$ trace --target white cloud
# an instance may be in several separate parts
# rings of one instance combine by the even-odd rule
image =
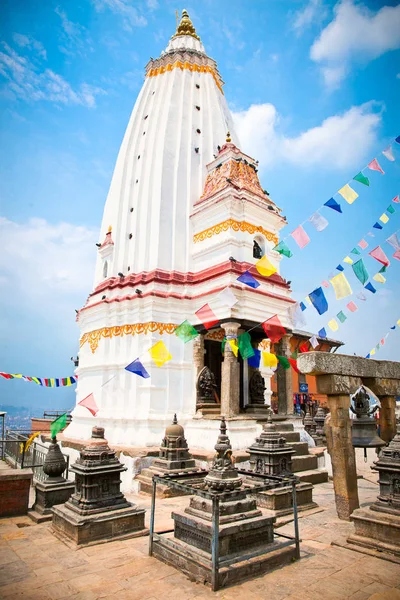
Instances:
[[[154,10],[158,8],[159,6],[158,0],[146,0],[146,4],[149,10]]]
[[[30,36],[23,35],[18,33],[14,33],[12,37],[14,41],[18,46],[23,47],[27,47],[35,51],[39,56],[45,60],[47,60],[47,54],[45,49],[42,43]]]
[[[326,13],[322,0],[310,0],[304,8],[303,10],[300,10],[295,13],[294,19],[292,27],[298,34],[302,33],[308,27],[316,22],[319,22],[325,17]]]
[[[106,9],[110,10],[115,14],[120,15],[123,19],[123,26],[126,31],[131,31],[133,27],[142,27],[147,25],[147,21],[145,17],[139,14],[136,8],[135,8],[130,0],[91,0],[97,12],[101,12]]]
[[[31,101],[40,101],[44,100],[66,105],[81,105],[91,108],[96,105],[96,96],[106,93],[103,89],[83,82],[76,90],[60,75],[50,69],[44,68],[39,64],[34,64],[26,57],[19,54],[7,44],[3,43],[4,52],[0,52],[0,73],[6,81],[5,88],[6,94],[11,97]]]
[[[304,167],[323,166],[327,168],[347,168],[352,165],[356,166],[363,160],[376,140],[377,130],[381,122],[381,117],[377,103],[369,103],[353,107],[342,114],[329,117],[319,125],[305,131],[294,137],[288,137],[280,128],[280,117],[274,105],[266,104],[251,105],[247,110],[233,113],[235,128],[242,145],[242,150],[259,160],[261,169],[278,161],[283,161]]]
[[[355,4],[350,0],[344,0],[336,5],[334,9],[335,17],[323,30],[312,46],[310,52],[311,59],[316,62],[322,64],[325,81],[328,85],[332,85],[332,78],[336,86],[346,73],[348,65],[354,60],[365,62],[377,58],[387,52],[400,48],[400,3],[396,6],[384,6],[374,13],[362,4]]]
[[[66,12],[59,7],[55,7],[55,13],[60,17],[62,30],[60,37],[61,44],[59,48],[63,53],[72,56],[76,54],[83,55],[87,54],[88,51],[93,52],[93,48],[92,41],[87,32],[86,28],[78,23],[74,23],[68,19]]]

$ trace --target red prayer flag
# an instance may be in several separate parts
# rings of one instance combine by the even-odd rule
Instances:
[[[397,196],[392,199],[392,202],[396,203],[400,203],[400,198],[398,194]]]
[[[89,410],[93,416],[97,416],[96,415],[99,409],[98,408],[94,398],[93,393],[91,393],[78,403],[78,405],[83,406]]]
[[[285,335],[286,331],[277,315],[276,315],[266,320],[262,325],[264,331],[272,343],[280,342],[278,341]]]
[[[300,344],[299,349],[301,353],[305,353],[309,351],[309,348],[306,342],[302,342],[304,343]]]
[[[293,369],[298,373],[300,373],[300,372],[297,366],[297,360],[292,358],[288,358],[288,360]]]
[[[393,255],[393,259],[394,258],[398,260],[400,260],[400,250],[396,251]]]
[[[2,372],[0,372],[0,375],[6,379],[10,379],[15,378],[10,374]]]
[[[208,303],[202,307],[195,312],[197,316],[207,330],[219,323],[219,320],[214,313],[210,307]]]
[[[390,266],[390,262],[389,260],[380,246],[378,246],[370,252],[369,251],[369,255],[376,259],[377,261],[386,266]]]
[[[357,305],[352,301],[351,301],[346,305],[348,309],[352,312],[356,312],[358,309]]]
[[[377,171],[381,173],[382,174],[384,174],[384,172],[380,166],[377,160],[378,159],[374,159],[368,164],[368,168],[371,170]]]

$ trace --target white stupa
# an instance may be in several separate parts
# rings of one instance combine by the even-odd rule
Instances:
[[[221,383],[221,341],[227,332],[218,325],[206,333],[203,327],[201,341],[184,343],[173,332],[185,318],[195,325],[202,325],[194,313],[206,303],[210,304],[221,323],[236,322],[245,330],[277,313],[285,325],[287,310],[291,302],[289,285],[277,274],[267,278],[252,270],[261,284],[256,290],[238,282],[237,277],[257,262],[253,257],[255,242],[277,267],[280,256],[271,250],[278,241],[278,231],[287,222],[258,182],[256,161],[241,152],[223,90],[223,83],[214,60],[208,57],[187,13],[183,11],[177,31],[160,57],[147,63],[145,81],[134,108],[120,149],[104,211],[93,290],[77,316],[81,332],[78,374],[77,403],[92,392],[99,409],[95,423],[105,428],[109,443],[138,447],[159,445],[166,427],[176,412],[191,447],[213,449],[216,434],[206,435],[210,428],[217,430],[219,426],[213,415],[196,414],[196,383],[202,360],[214,372],[220,391]],[[238,415],[230,426],[230,437],[235,448],[251,442],[258,430],[255,419]],[[68,438],[88,439],[94,419],[85,407],[76,405],[71,424],[65,432]],[[156,367],[147,350],[159,340],[163,340],[173,358],[161,367]],[[125,371],[125,367],[138,356],[151,376],[146,379]],[[229,286],[239,300],[232,309],[219,302],[216,295]],[[242,409],[248,400],[247,361],[243,361],[241,375]],[[203,351],[203,343],[212,347]]]

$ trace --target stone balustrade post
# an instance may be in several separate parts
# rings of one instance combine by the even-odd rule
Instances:
[[[292,374],[292,369],[283,369],[281,366],[277,371],[277,384],[278,406],[278,414],[287,415],[292,415],[294,412],[293,393]],[[290,358],[291,354],[291,334],[286,334],[280,341],[275,347],[276,354]]]
[[[221,368],[221,414],[227,418],[237,416],[240,409],[240,366],[236,356],[234,354],[229,343],[225,343],[224,358]],[[230,322],[220,325],[225,332],[225,336],[227,340],[237,338],[239,328],[241,324],[234,322]]]

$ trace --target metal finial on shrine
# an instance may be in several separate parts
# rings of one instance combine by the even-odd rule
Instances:
[[[177,424],[178,423],[177,418],[177,416],[175,412],[173,419],[173,424]]]
[[[182,9],[182,15],[181,20],[178,26],[175,34],[173,38],[179,37],[180,36],[189,35],[200,41],[200,37],[196,33],[196,31],[186,9]]]
[[[226,142],[229,143],[231,142],[230,132],[228,130],[226,138]]]
[[[215,446],[216,454],[213,460],[212,466],[204,481],[206,489],[212,492],[221,493],[234,490],[241,487],[242,479],[239,475],[232,462],[232,447],[229,438],[226,434],[227,429],[225,417],[221,416],[220,433]]]

